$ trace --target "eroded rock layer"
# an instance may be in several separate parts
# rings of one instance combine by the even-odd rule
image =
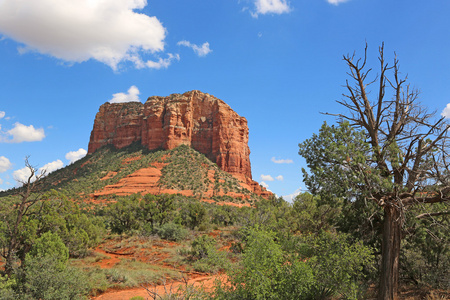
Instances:
[[[92,153],[102,146],[110,144],[118,148],[127,146],[134,142],[139,141],[149,149],[172,149],[180,145],[185,144],[204,154],[212,161],[216,163],[223,170],[233,174],[241,174],[251,179],[250,151],[248,145],[248,131],[247,120],[236,113],[223,101],[211,95],[194,90],[183,94],[173,94],[167,97],[152,96],[143,104],[139,102],[118,103],[114,104],[106,103],[101,106],[96,116],[89,144],[88,153]]]

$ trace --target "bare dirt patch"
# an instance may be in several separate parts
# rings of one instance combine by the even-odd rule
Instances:
[[[103,300],[127,300],[133,297],[140,296],[146,299],[151,299],[147,289],[160,295],[164,295],[168,292],[176,292],[180,286],[182,289],[185,285],[185,283],[181,281],[175,281],[177,282],[172,282],[161,285],[153,286],[149,286],[124,290],[110,290],[99,296],[92,299]],[[199,276],[188,279],[187,284],[195,287],[202,288],[206,291],[212,291],[217,278],[223,281],[227,279],[225,275],[209,275],[207,276]]]

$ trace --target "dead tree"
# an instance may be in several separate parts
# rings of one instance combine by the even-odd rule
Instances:
[[[38,170],[30,164],[27,156],[25,159],[25,165],[30,173],[26,181],[22,181],[22,187],[18,193],[19,199],[16,203],[13,204],[12,210],[8,210],[7,212],[9,216],[4,215],[3,226],[4,230],[2,234],[2,244],[1,255],[5,260],[5,273],[9,275],[12,272],[15,259],[18,251],[22,245],[22,242],[20,237],[21,233],[21,226],[25,217],[31,213],[30,209],[41,200],[41,193],[37,192],[37,188],[43,182],[39,181],[45,176],[45,170],[44,170],[38,174]]]
[[[345,55],[343,59],[349,67],[350,82],[346,80],[344,99],[337,102],[348,108],[349,114],[330,114],[350,123],[354,127],[363,131],[370,146],[371,157],[365,166],[349,166],[364,178],[364,187],[370,198],[383,208],[384,214],[382,242],[381,280],[378,299],[395,299],[399,282],[399,269],[400,249],[405,213],[412,205],[424,205],[442,202],[448,203],[450,199],[449,144],[448,130],[450,126],[444,117],[437,117],[435,112],[430,114],[418,101],[419,92],[407,83],[407,77],[401,77],[397,56],[391,65],[385,61],[383,44],[379,49],[380,73],[371,81],[367,80],[372,69],[367,67],[367,44],[363,58],[355,59],[355,55]],[[418,218],[431,217],[435,215],[448,214],[448,210],[431,214],[423,214]],[[375,85],[376,93],[372,95],[368,88]],[[389,89],[393,94],[385,96]],[[377,181],[386,183],[382,187]]]

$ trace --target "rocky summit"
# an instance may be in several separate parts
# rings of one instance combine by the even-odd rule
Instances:
[[[223,101],[211,95],[195,90],[181,94],[173,94],[166,97],[152,96],[143,104],[139,102],[115,103],[106,103],[101,106],[96,116],[90,138],[88,153],[92,153],[102,146],[111,145],[119,149],[130,145],[135,142],[139,142],[149,150],[158,149],[170,150],[184,144],[189,146],[203,154],[225,171],[234,175],[241,176],[251,179],[250,150],[248,146],[248,136],[249,132],[246,119],[240,116]]]

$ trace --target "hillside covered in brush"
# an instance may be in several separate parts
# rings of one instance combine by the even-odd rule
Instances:
[[[95,152],[64,168],[47,175],[41,189],[46,190],[54,189],[62,191],[71,199],[82,201],[100,201],[109,199],[113,195],[122,196],[136,193],[147,194],[178,193],[209,202],[226,202],[238,204],[250,204],[264,197],[269,197],[271,193],[266,191],[255,182],[247,179],[236,177],[222,170],[202,154],[187,146],[183,145],[170,150],[147,150],[136,142],[128,147],[117,149],[110,145],[102,147]],[[16,193],[14,189],[5,193]]]

